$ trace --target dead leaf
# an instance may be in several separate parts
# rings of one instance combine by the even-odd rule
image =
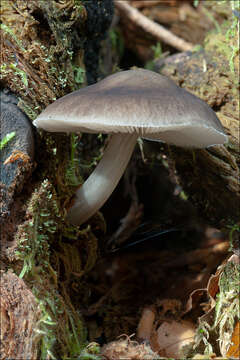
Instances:
[[[216,295],[219,291],[219,279],[221,272],[222,271],[216,271],[218,272],[214,275],[211,275],[211,276],[208,282],[207,287],[207,292],[210,298],[210,303],[211,301],[210,308],[216,307],[215,306],[216,302],[215,299]]]
[[[183,313],[184,315],[189,312],[193,309],[195,309],[200,304],[200,300],[202,299],[206,292],[206,289],[197,289],[193,291],[192,292],[189,296],[189,298],[186,304],[185,311]]]
[[[226,356],[230,358],[237,359],[239,359],[240,357],[240,322],[238,321],[235,327],[234,331],[232,335],[231,341],[232,345],[229,348]]]

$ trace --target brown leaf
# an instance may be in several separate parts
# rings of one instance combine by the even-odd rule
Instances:
[[[232,344],[228,350],[227,354],[227,358],[228,357],[235,359],[239,359],[240,357],[240,322],[238,321],[235,327],[234,331],[232,335],[231,342]]]
[[[197,289],[193,291],[192,292],[189,296],[189,298],[186,304],[186,306],[185,310],[183,314],[185,314],[189,312],[193,309],[197,307],[199,305],[200,301],[205,294],[206,293],[206,289]]]

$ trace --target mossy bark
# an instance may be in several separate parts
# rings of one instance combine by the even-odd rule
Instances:
[[[167,62],[161,69],[161,73],[170,77],[178,84],[206,101],[215,111],[224,127],[229,139],[228,143],[223,146],[215,146],[202,150],[185,150],[173,147],[169,147],[169,154],[174,160],[179,182],[190,199],[198,209],[201,216],[210,224],[227,229],[237,223],[240,217],[240,191],[239,170],[240,164],[239,141],[239,129],[240,125],[239,114],[239,59],[237,50],[238,46],[238,36],[237,23],[231,28],[230,23],[224,23],[221,27],[221,31],[214,31],[207,36],[204,49],[191,53],[186,53]]]
[[[87,18],[87,13],[81,2],[67,1],[60,3],[53,1],[31,0],[25,1],[18,0],[14,2],[4,1],[1,6],[1,17],[2,21],[1,30],[2,47],[1,70],[1,85],[9,89],[21,98],[19,105],[31,119],[35,118],[46,106],[57,98],[62,96],[76,89],[76,83],[74,80],[74,61],[81,61],[76,66],[83,66],[81,59],[83,55],[83,47],[86,40],[86,34],[83,29]]]
[[[4,343],[0,350],[2,357],[6,357],[41,358],[69,358],[78,357],[85,345],[86,335],[80,313],[81,301],[86,291],[82,276],[92,268],[97,258],[98,241],[90,227],[81,231],[64,221],[65,211],[65,202],[71,198],[71,189],[79,185],[82,177],[74,171],[76,144],[81,135],[76,135],[77,141],[66,135],[52,135],[41,133],[36,135],[35,158],[38,168],[30,183],[24,188],[20,197],[16,197],[9,215],[2,225],[3,238],[1,258],[2,280],[9,283],[5,288],[2,303],[7,305],[2,309],[4,316]],[[100,43],[110,24],[113,11],[113,0],[95,1],[63,0],[14,0],[1,3],[1,43],[2,47],[1,68],[1,87],[11,90],[19,99],[18,105],[32,121],[45,107],[56,99],[78,88],[88,81],[97,81]],[[103,217],[92,223],[101,232],[104,225]],[[17,275],[11,275],[7,272],[10,267]],[[19,339],[15,345],[15,353],[13,347],[13,340]],[[13,312],[17,295],[16,313]],[[73,298],[80,297],[73,305]],[[24,332],[24,342],[22,339],[21,328]],[[20,292],[15,296],[16,291]]]

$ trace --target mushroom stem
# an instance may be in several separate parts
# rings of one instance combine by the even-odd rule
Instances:
[[[67,218],[69,222],[75,225],[80,225],[86,221],[98,210],[99,210],[111,194],[117,185],[130,159],[138,137],[136,134],[113,134],[105,150],[102,158],[93,172],[81,187],[76,192],[73,206],[68,210]]]

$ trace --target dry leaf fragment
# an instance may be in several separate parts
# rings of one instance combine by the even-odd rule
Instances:
[[[232,335],[231,341],[232,345],[230,346],[226,355],[228,357],[234,359],[240,359],[240,322],[238,321],[234,329],[234,331]]]

